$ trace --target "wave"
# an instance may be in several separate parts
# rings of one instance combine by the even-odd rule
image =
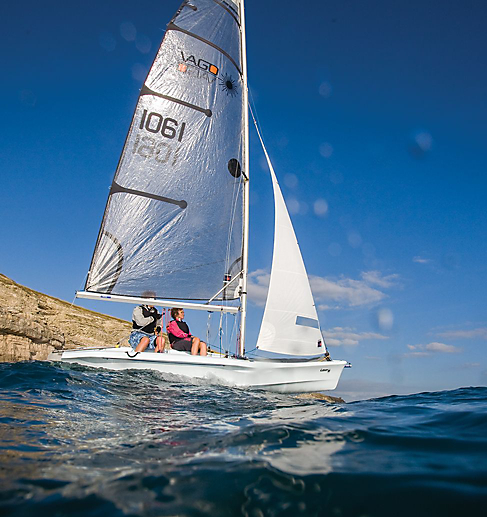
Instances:
[[[450,391],[386,397],[343,404],[329,403],[323,400],[224,387],[185,383],[150,371],[107,371],[57,363],[26,362],[0,365],[0,508],[3,515],[82,515],[196,515],[401,515],[455,515],[465,512],[470,516],[481,515],[487,501],[487,437],[487,387],[470,387]]]

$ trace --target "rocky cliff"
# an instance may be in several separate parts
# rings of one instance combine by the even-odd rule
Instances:
[[[64,348],[73,348],[85,346],[114,346],[120,341],[124,342],[130,333],[131,323],[72,305],[68,302],[37,292],[16,283],[0,273],[0,361],[16,361],[33,359],[45,360],[50,352]]]

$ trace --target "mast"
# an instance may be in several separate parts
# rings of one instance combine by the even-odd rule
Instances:
[[[243,166],[244,174],[243,213],[243,238],[241,300],[241,322],[240,339],[238,355],[243,356],[245,352],[246,322],[247,292],[248,260],[249,222],[249,125],[248,102],[247,68],[246,45],[245,17],[244,6],[244,0],[240,0],[241,38],[242,60],[243,84],[244,144],[244,162]]]

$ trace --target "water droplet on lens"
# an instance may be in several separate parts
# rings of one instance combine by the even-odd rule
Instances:
[[[394,318],[393,314],[391,310],[387,308],[382,308],[378,310],[376,315],[377,319],[377,324],[380,329],[384,331],[387,331],[392,329],[394,322]]]

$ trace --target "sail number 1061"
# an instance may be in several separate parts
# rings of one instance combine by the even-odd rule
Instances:
[[[180,126],[176,120],[168,117],[164,118],[159,113],[153,112],[148,113],[146,109],[143,112],[139,127],[140,129],[144,129],[151,133],[155,134],[160,132],[163,136],[169,139],[173,139],[177,136],[177,141],[181,143],[185,130],[186,124],[184,121]]]

